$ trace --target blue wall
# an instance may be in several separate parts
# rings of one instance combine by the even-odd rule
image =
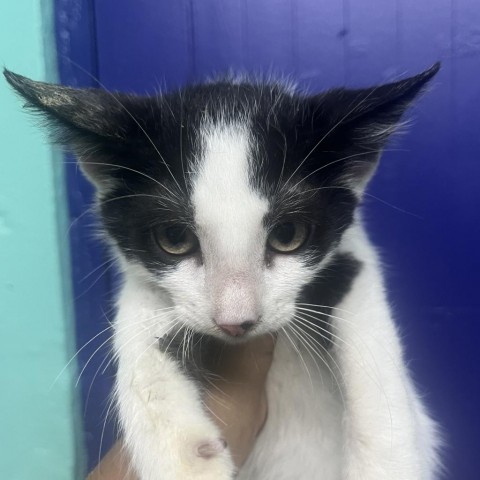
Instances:
[[[313,91],[343,84],[354,86],[368,85],[419,72],[440,59],[444,64],[430,91],[412,110],[413,127],[386,151],[366,201],[365,215],[374,239],[384,256],[391,298],[406,343],[412,369],[428,404],[445,429],[447,479],[478,479],[480,415],[480,359],[476,349],[480,333],[479,257],[480,231],[478,219],[480,164],[480,89],[478,81],[480,77],[480,6],[477,0],[340,0],[204,0],[200,1],[112,0],[73,2],[58,0],[59,11],[77,15],[70,24],[58,16],[59,38],[61,61],[62,79],[68,83],[93,85],[94,81],[68,59],[74,60],[110,89],[150,93],[159,86],[167,89],[229,68],[250,72],[285,72]],[[78,301],[79,345],[92,336],[105,321],[113,280],[110,269]],[[72,241],[76,248],[75,274],[77,294],[86,287],[79,281],[105,258],[99,247],[87,242],[86,226],[80,220],[72,231]],[[90,192],[72,171],[70,176],[72,216],[78,216]],[[97,426],[102,419],[100,407],[86,416],[91,452],[98,450]],[[109,371],[93,383],[93,398],[102,398],[110,382]],[[99,363],[86,371],[84,389],[88,389]],[[82,362],[94,351],[86,349]]]

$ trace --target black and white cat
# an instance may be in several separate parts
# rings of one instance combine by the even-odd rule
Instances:
[[[386,142],[408,106],[440,68],[438,64],[419,75],[394,83],[361,90],[337,89],[310,96],[278,83],[229,79],[191,86],[164,95],[138,96],[93,89],[76,89],[36,82],[5,70],[7,81],[28,101],[27,106],[43,113],[55,140],[74,150],[84,172],[97,188],[98,209],[106,237],[125,274],[115,323],[114,346],[118,359],[116,398],[123,435],[140,480],[227,480],[235,477],[244,480],[433,480],[437,473],[439,436],[412,383],[386,297],[379,260],[365,233],[357,209]],[[221,342],[239,342],[271,331],[279,335],[267,386],[269,413],[267,421],[246,464],[236,473],[227,447],[209,459],[198,456],[197,446],[218,440],[220,433],[203,406],[201,384],[192,364],[174,355],[169,345],[185,331]]]

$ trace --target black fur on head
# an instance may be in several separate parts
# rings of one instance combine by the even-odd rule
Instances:
[[[275,224],[276,219],[291,215],[302,216],[318,226],[312,243],[324,253],[351,222],[354,209],[386,142],[397,126],[402,114],[440,68],[438,63],[418,75],[389,84],[356,90],[341,88],[313,95],[295,92],[276,83],[223,80],[190,86],[163,95],[141,96],[94,89],[79,89],[33,81],[7,70],[3,73],[11,86],[27,101],[26,106],[41,114],[48,124],[53,140],[74,150],[83,170],[99,191],[100,209],[106,229],[116,240],[127,256],[134,252],[148,267],[156,257],[155,264],[164,261],[151,253],[154,245],[147,246],[149,231],[157,221],[181,220],[186,223],[193,222],[193,212],[189,197],[190,190],[189,173],[201,147],[197,133],[205,122],[248,122],[257,147],[254,153],[255,174],[251,182],[269,199],[272,206],[266,224]]]

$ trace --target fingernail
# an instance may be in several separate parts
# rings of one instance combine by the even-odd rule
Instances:
[[[197,456],[204,458],[210,458],[222,452],[226,448],[227,444],[224,439],[217,439],[212,441],[211,441],[200,444],[197,449]]]

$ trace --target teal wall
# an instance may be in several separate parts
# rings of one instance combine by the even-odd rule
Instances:
[[[76,372],[74,367],[67,369],[54,384],[54,380],[73,354],[73,318],[69,279],[67,222],[61,156],[48,145],[43,134],[35,125],[35,121],[22,110],[22,103],[7,87],[6,82],[0,78],[0,134],[1,144],[0,173],[0,449],[0,480],[67,480],[79,478],[82,469],[77,401],[74,387]],[[39,80],[55,80],[55,56],[52,26],[53,0],[1,0],[0,5],[0,63],[12,70]]]

